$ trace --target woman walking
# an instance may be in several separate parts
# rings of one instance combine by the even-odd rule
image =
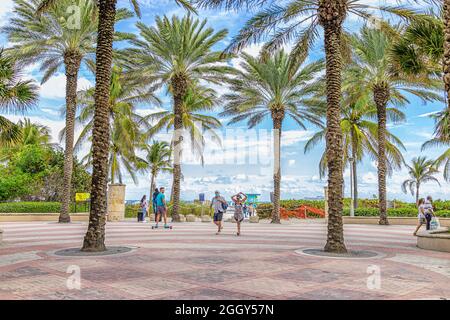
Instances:
[[[148,203],[146,199],[146,195],[145,195],[141,198],[140,205],[138,215],[138,222],[146,223],[147,222],[145,219],[146,216],[148,211]]]
[[[244,193],[240,192],[239,193],[231,197],[231,198],[234,203],[235,212],[234,213],[234,218],[237,224],[237,236],[240,236],[241,224],[244,219],[243,208],[244,203],[247,199],[247,197]]]
[[[415,236],[422,225],[427,223],[425,216],[425,200],[424,198],[420,198],[418,202],[418,224],[413,234]]]

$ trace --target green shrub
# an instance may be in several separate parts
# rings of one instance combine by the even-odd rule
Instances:
[[[0,213],[60,213],[60,202],[4,202],[0,204]],[[77,207],[77,212],[88,212],[88,206],[83,205],[79,204]],[[74,212],[75,206],[74,204],[71,204],[71,212]]]
[[[190,203],[180,202],[180,212],[178,213],[185,215],[192,214],[196,216],[202,216],[202,208],[201,204],[194,203]],[[125,205],[125,217],[129,218],[133,218],[137,217],[137,213],[139,208],[139,204],[134,205]],[[212,215],[214,210],[205,204],[203,207],[203,215]],[[168,204],[168,216],[171,216],[172,210],[172,204]]]
[[[387,210],[387,215],[391,217],[417,217],[418,212],[416,208],[391,208]],[[357,208],[355,211],[355,216],[370,216],[375,217],[379,216],[379,210],[376,208]],[[435,212],[437,217],[450,217],[450,210],[439,210]],[[350,210],[345,208],[343,213],[346,217],[350,215]]]

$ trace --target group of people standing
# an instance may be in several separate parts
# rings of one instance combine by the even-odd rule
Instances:
[[[161,186],[158,190],[156,187],[152,197],[152,206],[156,224],[155,226],[157,229],[162,217],[164,221],[164,227],[166,228],[168,227],[167,220],[167,205],[165,197],[165,188]],[[148,212],[149,206],[148,202],[145,194],[141,199],[138,214],[138,222],[146,223],[147,222],[145,218]]]

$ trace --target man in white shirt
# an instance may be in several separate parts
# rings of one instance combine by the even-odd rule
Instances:
[[[214,207],[214,224],[216,224],[218,228],[217,235],[220,234],[221,231],[223,227],[222,224],[223,214],[226,210],[227,204],[226,200],[221,196],[219,191],[215,191],[215,195],[212,199],[211,201],[210,208]]]
[[[432,198],[431,196],[427,196],[426,200],[423,207],[425,215],[426,223],[426,230],[430,230],[430,226],[431,220],[434,215],[434,210],[432,202],[433,202]]]

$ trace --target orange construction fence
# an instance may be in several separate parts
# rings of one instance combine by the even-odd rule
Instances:
[[[305,205],[301,205],[301,206],[294,210],[287,210],[284,208],[280,208],[280,215],[282,219],[295,218],[304,219],[308,218],[307,214],[309,212],[324,218],[325,216],[325,211],[317,208],[311,207]]]

